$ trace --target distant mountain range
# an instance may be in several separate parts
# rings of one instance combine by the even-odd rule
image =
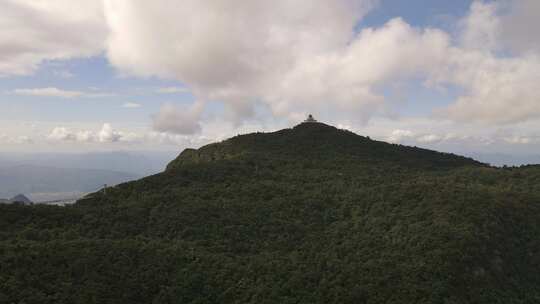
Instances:
[[[10,199],[0,199],[0,203],[5,204],[14,203],[18,203],[22,204],[29,205],[33,203],[29,198],[22,194],[18,194]]]
[[[170,160],[177,156],[178,151],[149,151],[123,152],[102,152],[80,153],[0,153],[0,168],[24,165],[55,167],[55,168],[105,170],[130,173],[139,176],[144,176],[154,174],[162,171]]]
[[[464,153],[467,155],[474,158],[490,164],[494,166],[516,166],[536,164],[540,164],[540,154],[538,155],[531,154],[529,155],[516,154],[494,153],[481,153],[478,152],[474,153]]]
[[[10,197],[22,193],[32,196],[32,193],[47,193],[51,194],[55,193],[76,192],[85,193],[95,191],[101,188],[104,184],[113,185],[138,178],[141,176],[132,173],[120,172],[108,170],[77,169],[73,168],[58,168],[45,166],[25,165],[0,168],[0,197]]]
[[[86,193],[94,191],[100,188],[105,184],[113,185],[122,182],[157,173],[163,170],[168,162],[176,156],[178,152],[94,152],[81,154],[71,153],[0,153],[0,197],[10,197],[19,193],[24,193],[36,202],[62,200],[68,199],[73,200],[79,198]]]

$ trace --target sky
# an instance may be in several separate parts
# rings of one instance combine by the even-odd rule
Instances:
[[[254,131],[272,131],[296,125],[310,113],[323,122],[380,140],[460,153],[474,152],[536,154],[540,147],[540,31],[540,0],[465,1],[461,0],[337,0],[211,1],[189,0],[3,0],[0,7],[0,152],[74,152],[132,150],[180,150]]]

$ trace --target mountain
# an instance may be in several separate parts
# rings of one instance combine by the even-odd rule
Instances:
[[[186,149],[161,173],[94,193],[68,207],[0,205],[0,287],[0,302],[57,303],[447,303],[539,303],[540,297],[540,167],[494,168],[466,157],[376,141],[320,123],[304,123],[292,128],[275,132],[242,135],[197,149]]]
[[[33,194],[31,193],[49,194],[71,192],[78,192],[87,193],[102,188],[104,184],[112,185],[138,178],[138,176],[129,173],[106,170],[77,169],[71,168],[59,168],[44,166],[22,165],[0,168],[0,197],[7,197],[22,193]]]
[[[33,202],[24,195],[23,194],[19,194],[13,197],[9,200],[12,203],[18,203],[26,205],[33,204]]]

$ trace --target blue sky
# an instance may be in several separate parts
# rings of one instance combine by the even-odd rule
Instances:
[[[411,25],[419,27],[440,27],[448,29],[452,29],[455,25],[456,21],[467,14],[472,1],[468,0],[455,0],[451,1],[437,0],[411,0],[407,1],[383,0],[374,10],[367,15],[365,19],[360,22],[361,26],[381,26],[390,19],[397,17],[401,17]]]
[[[137,4],[126,1],[83,2],[59,0],[50,5],[25,0],[7,2],[3,10],[6,25],[0,47],[0,138],[6,150],[65,151],[148,149],[180,149],[187,146],[196,146],[243,132],[262,130],[269,131],[293,125],[312,112],[326,122],[383,140],[420,145],[436,149],[457,150],[466,145],[468,150],[528,151],[537,146],[540,135],[535,132],[540,112],[533,92],[534,87],[540,44],[522,31],[538,22],[535,1],[432,1],[424,0],[396,1],[340,0],[330,4],[323,1],[278,2],[271,6],[240,1],[225,11],[222,6],[187,0],[174,3],[161,2]],[[39,16],[50,25],[17,18],[22,12]],[[354,11],[346,5],[357,3]]]
[[[166,102],[183,103],[192,101],[193,97],[189,92],[169,94],[160,94],[156,91],[161,88],[180,86],[179,82],[152,77],[148,78],[141,78],[120,75],[114,68],[109,65],[107,60],[102,54],[95,57],[43,62],[33,75],[5,78],[0,84],[4,96],[0,105],[4,106],[17,105],[15,113],[4,113],[2,119],[23,119],[53,121],[121,121],[132,121],[143,122],[149,120],[148,113],[157,112],[161,104]],[[18,95],[13,93],[16,89],[25,88],[47,88],[48,86],[70,91],[78,91],[105,95],[101,97],[78,97],[70,98]],[[128,111],[121,107],[126,103],[135,103],[140,104],[141,108],[133,108]]]

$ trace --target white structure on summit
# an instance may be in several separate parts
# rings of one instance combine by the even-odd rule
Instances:
[[[308,116],[308,118],[303,122],[306,123],[312,123],[317,122],[317,119],[316,121],[310,113]]]

